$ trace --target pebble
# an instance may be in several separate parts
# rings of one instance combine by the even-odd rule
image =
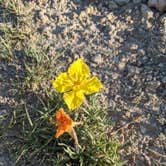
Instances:
[[[165,84],[166,84],[166,76],[162,78],[162,82]]]
[[[119,70],[123,70],[125,68],[126,64],[126,63],[122,61],[122,63],[121,61],[118,65]]]
[[[114,28],[116,28],[114,24],[113,24],[117,18],[114,14],[115,13],[111,12],[107,14],[107,15],[108,20],[112,23],[111,26],[112,24]]]
[[[144,18],[149,19],[154,17],[153,14],[152,10],[146,5],[144,4],[142,4],[141,9],[142,14]]]
[[[115,0],[116,3],[121,6],[125,5],[131,1],[129,0]]]
[[[139,46],[137,45],[139,44],[133,44],[135,43],[131,44],[130,49],[133,50],[137,50]]]
[[[140,56],[144,56],[145,55],[145,51],[143,49],[139,49],[138,52],[139,57]]]
[[[153,92],[156,92],[156,90],[160,85],[161,84],[160,81],[149,81],[151,82],[147,82],[146,86],[147,84],[147,89],[145,90],[148,90],[149,92],[149,90]]]
[[[166,0],[149,0],[148,2],[148,6],[151,7],[153,7],[162,12],[165,11],[166,11]]]
[[[109,9],[117,9],[118,7],[118,6],[114,1],[110,1],[109,4]]]
[[[136,3],[141,3],[143,1],[141,0],[133,0],[133,3],[138,4]]]
[[[7,161],[3,158],[0,158],[0,166],[8,166],[8,165]]]
[[[7,116],[8,114],[6,109],[2,109],[0,112],[0,116]]]
[[[146,134],[152,136],[158,135],[158,132],[160,132],[156,130],[157,128],[154,122],[153,126],[152,124],[144,123],[146,124],[141,124],[140,126],[140,130],[142,134]]]
[[[100,54],[98,54],[92,57],[92,61],[98,64],[101,64],[103,61],[102,55]]]
[[[160,20],[163,25],[165,34],[166,32],[166,14],[165,14],[161,16]]]
[[[160,18],[161,23],[165,23],[166,21],[166,14],[163,14]]]
[[[132,74],[139,74],[141,70],[140,69],[140,68],[134,66],[128,65],[128,69],[129,75]]]
[[[119,76],[119,74],[117,73],[112,73],[112,79],[114,80],[118,78]]]
[[[0,166],[15,166],[14,162],[12,161],[11,160],[7,154],[6,156],[6,152],[5,154],[1,154],[0,157]]]

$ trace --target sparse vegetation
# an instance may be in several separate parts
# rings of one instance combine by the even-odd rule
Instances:
[[[0,165],[7,166],[14,162],[19,166],[35,165],[44,166],[78,166],[76,165],[85,166],[119,166],[128,161],[127,165],[132,164],[146,164],[159,166],[164,164],[165,160],[165,127],[165,70],[165,30],[166,28],[165,15],[161,13],[155,14],[155,10],[151,9],[144,3],[130,4],[123,7],[114,1],[75,1],[71,0],[62,1],[38,0],[34,1],[18,0],[0,0],[0,108],[0,143]],[[78,58],[84,58],[86,63],[90,66],[92,75],[96,75],[105,87],[101,96],[93,95],[88,97],[88,102],[72,113],[69,109],[70,104],[64,103],[62,95],[55,92],[53,88],[52,83],[61,73],[67,71],[67,67]],[[55,134],[57,130],[55,118],[55,112],[62,106],[66,112],[75,121],[81,121],[83,124],[74,128],[77,134],[79,145],[75,145],[73,140],[68,133],[64,133],[60,138],[56,139]]]
[[[16,151],[17,164],[19,165],[23,162],[22,159],[29,161],[35,158],[38,163],[43,162],[47,165],[74,165],[72,164],[81,165],[111,165],[122,165],[123,162],[120,160],[120,156],[118,154],[118,145],[114,139],[110,137],[107,133],[112,122],[108,118],[106,111],[100,107],[96,107],[97,100],[95,96],[91,97],[91,100],[89,108],[82,107],[79,111],[75,113],[75,121],[81,120],[83,123],[83,125],[77,128],[76,131],[78,135],[79,143],[79,147],[74,147],[73,142],[69,135],[65,134],[57,140],[55,139],[54,135],[56,131],[56,127],[54,117],[55,112],[62,104],[61,98],[54,93],[50,97],[50,98],[45,105],[43,100],[42,105],[41,111],[35,108],[27,107],[27,111],[21,113],[21,118],[17,119],[17,123],[21,125],[20,134],[18,139]],[[31,112],[35,112],[36,116],[28,115],[33,113]],[[27,115],[28,110],[32,110]]]

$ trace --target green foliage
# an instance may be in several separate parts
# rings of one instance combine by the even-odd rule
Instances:
[[[20,49],[19,47],[21,47],[21,43],[26,37],[26,33],[20,31],[19,28],[20,27],[12,27],[12,25],[6,25],[0,24],[0,31],[2,34],[0,37],[0,58],[6,59],[8,60],[12,59],[15,53],[15,50]]]
[[[27,60],[25,64],[26,70],[27,75],[26,76],[24,83],[24,87],[26,87],[30,88],[35,91],[39,86],[40,85],[45,81],[45,82],[51,80],[54,76],[55,75],[54,64],[55,63],[57,58],[61,56],[63,53],[63,52],[58,54],[54,56],[48,56],[48,55],[44,49],[40,51],[34,46],[30,46],[25,49],[25,55],[27,58]]]
[[[14,36],[13,32],[14,32],[12,27],[10,26],[8,26],[0,25],[0,30],[2,34],[0,37],[0,58],[6,59],[10,59],[13,55],[13,41],[15,40],[12,40],[12,37],[14,37],[13,34]]]
[[[0,0],[0,16],[1,20],[0,27],[0,58],[3,59],[8,60],[12,60],[14,57],[16,53],[14,53],[18,50],[23,50],[23,47],[27,45],[27,41],[30,35],[30,33],[33,33],[33,27],[30,27],[31,23],[31,15],[30,17],[27,13],[25,16],[25,12],[24,9],[20,4],[19,0]]]
[[[56,131],[56,127],[55,123],[54,118],[55,111],[59,108],[63,106],[62,98],[53,93],[47,103],[48,104],[41,103],[43,108],[42,110],[36,110],[36,115],[32,117],[31,112],[27,117],[27,111],[25,111],[24,116],[20,122],[24,127],[22,128],[19,151],[17,151],[17,159],[18,165],[21,165],[22,160],[25,158],[30,161],[32,158],[41,159],[45,158],[43,162],[49,165],[61,166],[66,165],[87,165],[91,166],[104,165],[112,165],[117,166],[122,165],[118,153],[118,145],[115,140],[108,135],[107,131],[111,124],[108,118],[106,111],[99,107],[97,109],[96,104],[97,100],[93,99],[90,104],[88,108],[83,107],[77,112],[75,112],[75,117],[74,121],[82,121],[83,125],[76,127],[76,132],[78,136],[79,141],[79,145],[77,146],[74,145],[74,140],[66,133],[57,140],[53,137]],[[68,112],[68,114],[73,114],[73,112]],[[51,118],[51,123],[49,122]]]

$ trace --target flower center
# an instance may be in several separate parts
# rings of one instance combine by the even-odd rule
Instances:
[[[73,90],[76,91],[80,90],[80,85],[82,84],[78,81],[74,82]]]

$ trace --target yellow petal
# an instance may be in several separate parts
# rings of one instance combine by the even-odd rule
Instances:
[[[73,84],[69,77],[68,77],[67,73],[61,73],[53,82],[53,87],[59,92],[66,92],[72,89]]]
[[[79,59],[75,61],[69,66],[68,72],[69,76],[73,81],[77,81],[80,82],[89,76],[90,72],[90,70],[88,66],[84,63],[82,59]]]
[[[102,88],[103,88],[103,86],[99,79],[95,76],[91,77],[91,78],[84,81],[82,87],[80,88],[84,91],[82,92],[86,94],[91,94],[97,92]]]
[[[82,103],[84,99],[84,95],[83,95],[82,91],[72,91],[65,93],[63,97],[63,98],[69,109],[73,110],[79,107]]]

